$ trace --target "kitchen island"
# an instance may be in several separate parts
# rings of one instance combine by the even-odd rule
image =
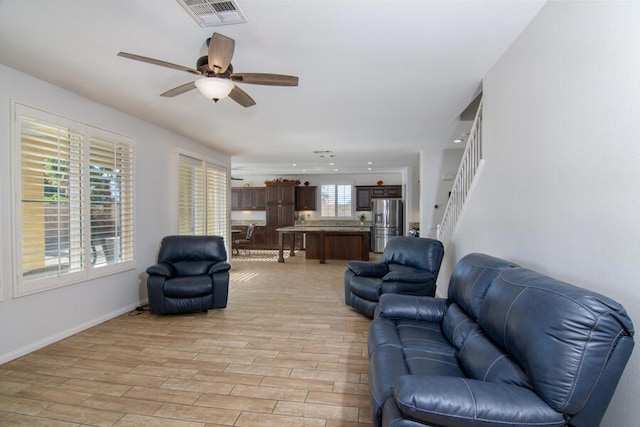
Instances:
[[[361,260],[365,261],[369,260],[370,242],[370,227],[360,226],[290,226],[277,229],[279,237],[279,251],[278,262],[284,263],[284,256],[285,234],[289,235],[290,256],[295,256],[295,233],[302,233],[306,235],[305,259],[319,259],[320,264],[324,264],[327,259]]]

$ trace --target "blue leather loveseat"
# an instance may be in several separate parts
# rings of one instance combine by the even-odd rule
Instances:
[[[421,426],[598,426],[604,414],[633,349],[633,326],[623,307],[605,296],[559,281],[500,259],[481,254],[470,254],[460,260],[453,271],[448,290],[448,298],[439,298],[389,294],[382,295],[368,334],[369,356],[369,382],[374,426],[414,427]]]

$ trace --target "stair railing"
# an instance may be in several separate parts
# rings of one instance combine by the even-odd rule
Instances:
[[[482,145],[482,100],[481,100],[472,126],[460,164],[441,223],[437,227],[437,237],[443,244],[446,248],[454,233],[457,224],[469,195],[473,187],[474,182],[484,163]]]

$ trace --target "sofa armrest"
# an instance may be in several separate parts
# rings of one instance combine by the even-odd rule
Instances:
[[[395,319],[407,319],[431,322],[441,322],[448,307],[449,303],[447,299],[441,298],[395,294],[390,293],[388,294],[381,294],[378,306],[376,310],[376,316]]]
[[[209,275],[220,272],[229,271],[231,268],[231,264],[227,262],[218,262],[210,267],[208,273]]]
[[[465,427],[484,425],[524,425],[549,426],[562,426],[567,423],[562,414],[555,411],[530,389],[507,384],[500,384],[465,378],[422,375],[406,375],[399,378],[392,387],[394,400],[398,408],[406,417],[431,425]]]
[[[405,294],[419,296],[431,296],[435,295],[436,285],[435,279],[423,282],[401,282],[397,281],[387,282],[381,281],[379,293],[380,295],[389,293],[396,294]]]
[[[374,262],[358,261],[349,261],[347,264],[347,268],[355,274],[353,275],[361,276],[382,277],[388,273],[388,268],[387,264]]]
[[[156,264],[147,268],[146,272],[150,275],[160,276],[167,277],[173,277],[175,274],[174,268],[170,264],[166,263],[159,263],[161,264]]]
[[[421,283],[426,282],[430,280],[435,280],[435,276],[431,272],[423,270],[411,269],[405,269],[401,271],[390,271],[382,277],[383,282],[390,281],[413,283]]]

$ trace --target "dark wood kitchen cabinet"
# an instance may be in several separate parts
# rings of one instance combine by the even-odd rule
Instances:
[[[265,243],[268,248],[278,248],[278,235],[277,228],[291,226],[295,225],[295,196],[296,182],[282,182],[266,185],[266,232]]]
[[[402,185],[380,185],[378,186],[356,186],[356,211],[371,211],[371,200],[378,198],[402,198]]]
[[[233,187],[231,190],[231,200],[232,210],[253,210],[260,211],[265,210],[265,187]]]
[[[316,205],[316,191],[317,187],[313,186],[299,186],[295,188],[295,209],[298,211],[313,210],[317,210]]]

